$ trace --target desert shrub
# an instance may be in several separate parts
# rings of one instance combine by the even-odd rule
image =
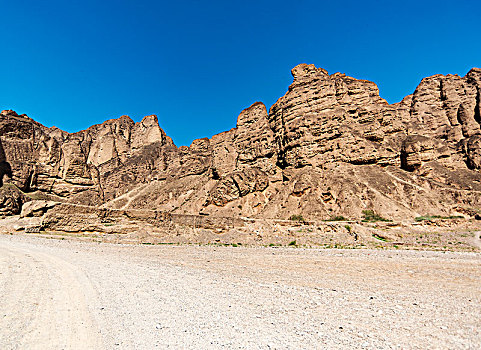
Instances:
[[[378,222],[376,221],[390,222],[391,220],[384,218],[379,215],[372,210],[364,210],[362,211],[363,217],[362,222]]]
[[[302,215],[298,214],[293,214],[289,219],[289,220],[294,221],[306,222],[305,221],[305,220]]]
[[[382,241],[386,242],[387,240],[387,239],[377,234],[372,234],[372,238],[373,236],[374,238],[379,240]]]
[[[419,222],[422,221],[426,221],[438,219],[461,219],[465,217],[461,216],[447,216],[434,215],[430,216],[420,216],[415,218],[415,221]]]
[[[291,246],[296,246],[297,244],[296,240],[291,241],[288,245]]]
[[[349,221],[349,219],[345,218],[345,217],[341,215],[339,216],[333,216],[331,217],[327,220],[325,221]]]
[[[350,225],[345,225],[344,227],[346,228],[349,233],[351,233],[352,228],[351,227]]]

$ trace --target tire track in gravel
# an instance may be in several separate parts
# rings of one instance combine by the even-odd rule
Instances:
[[[30,236],[0,236],[0,349],[87,349],[103,348],[110,349],[314,349],[323,348],[336,349],[357,348],[384,349],[480,349],[481,259],[480,253],[458,253],[399,251],[289,249],[177,246],[149,246],[121,245],[44,239]]]
[[[73,265],[62,259],[27,247],[18,247],[6,246],[4,242],[0,242],[0,269],[5,276],[1,278],[0,293],[3,296],[0,301],[0,343],[4,349],[44,349],[48,348],[69,349],[97,349],[102,348],[101,342],[96,325],[96,321],[89,309],[88,303],[95,294],[85,275]]]

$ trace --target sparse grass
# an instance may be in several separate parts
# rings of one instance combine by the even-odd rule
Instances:
[[[345,216],[339,215],[341,216],[333,216],[326,220],[324,221],[349,221],[349,219],[344,217]]]
[[[387,239],[377,234],[372,234],[372,238],[373,237],[378,240],[385,242],[387,242]]]
[[[223,243],[218,242],[214,243],[208,243],[207,245],[219,246],[223,246],[227,247],[231,246],[233,247],[237,247],[243,245],[240,243]]]
[[[420,216],[415,218],[415,221],[419,222],[422,221],[428,221],[438,219],[444,220],[451,219],[462,219],[465,217],[461,216],[447,216],[434,215],[430,216]]]
[[[376,213],[372,210],[364,210],[362,211],[363,217],[362,222],[376,222],[380,221],[385,222],[389,222],[393,221],[382,217]]]
[[[29,198],[33,200],[49,200],[49,196],[44,193],[37,191],[38,192],[26,193],[24,194]]]
[[[305,220],[302,215],[298,214],[293,214],[289,219],[289,220],[294,221],[305,222]]]

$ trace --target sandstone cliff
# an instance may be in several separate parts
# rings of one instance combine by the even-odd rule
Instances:
[[[481,208],[481,69],[474,68],[465,77],[437,75],[423,79],[413,94],[392,105],[380,98],[378,88],[374,83],[337,73],[329,75],[324,69],[302,63],[291,70],[294,80],[286,93],[268,110],[259,101],[240,113],[236,127],[213,137],[196,140],[188,147],[177,147],[159,126],[156,116],[148,116],[138,123],[125,116],[96,125],[78,133],[70,134],[55,128],[47,128],[27,117],[11,111],[2,111],[0,115],[0,180],[3,186],[0,195],[0,215],[18,214],[23,204],[31,200],[39,199],[115,209],[153,209],[179,214],[200,214],[218,216],[239,216],[265,218],[289,218],[292,214],[301,215],[306,219],[325,219],[341,215],[348,218],[360,218],[363,210],[373,210],[386,218],[400,220],[422,215],[474,213]]]

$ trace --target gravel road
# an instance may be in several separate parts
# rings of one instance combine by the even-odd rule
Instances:
[[[425,349],[481,349],[481,255],[474,253],[452,253],[411,251],[323,250],[292,248],[263,248],[192,246],[143,246],[104,244],[63,240],[51,240],[37,237],[0,235],[0,349],[150,349],[154,348],[211,349],[322,349],[326,348]]]

